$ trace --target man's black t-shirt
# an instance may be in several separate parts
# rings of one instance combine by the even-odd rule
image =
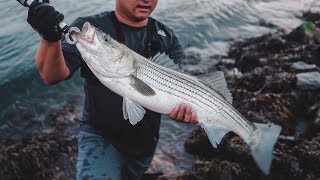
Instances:
[[[83,115],[80,126],[80,130],[88,132],[94,132],[103,136],[115,146],[120,151],[129,155],[138,156],[144,156],[152,154],[156,146],[159,136],[160,119],[162,115],[148,110],[144,117],[140,122],[133,126],[129,121],[123,118],[122,109],[122,97],[111,91],[100,83],[90,70],[82,59],[79,52],[74,45],[69,44],[63,39],[62,44],[63,52],[66,64],[70,71],[70,77],[81,67],[81,75],[85,80],[84,88],[85,96],[85,102],[83,111]],[[114,39],[119,40],[118,29],[120,28],[124,37],[122,37],[123,43],[128,47],[141,55],[145,56],[145,50],[148,43],[148,36],[152,36],[153,41],[156,45],[150,54],[152,56],[159,52],[165,52],[177,64],[181,67],[183,55],[182,45],[172,30],[156,20],[153,21],[151,33],[150,34],[149,25],[145,27],[131,27],[118,22],[117,27],[115,27],[114,15],[110,12],[106,12],[96,15],[87,17],[79,18],[70,25],[81,29],[84,22],[88,22],[100,30],[108,34]]]

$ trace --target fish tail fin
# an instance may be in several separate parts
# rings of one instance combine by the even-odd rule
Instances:
[[[258,123],[254,123],[258,129],[254,132],[258,132],[253,136],[253,140],[250,144],[250,147],[253,158],[257,164],[259,168],[263,171],[264,174],[268,174],[270,173],[270,169],[273,157],[272,153],[276,142],[281,131],[281,126],[277,125],[262,124]]]

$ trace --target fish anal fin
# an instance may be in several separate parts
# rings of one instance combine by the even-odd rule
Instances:
[[[123,100],[123,115],[124,119],[129,120],[132,125],[134,125],[136,124],[143,119],[144,115],[146,112],[146,111],[141,105],[134,102],[129,99],[124,97]]]
[[[212,125],[202,125],[202,127],[205,131],[211,143],[214,148],[217,148],[218,144],[220,144],[220,143],[222,139],[225,135],[226,134],[231,131],[226,129],[226,128],[214,126]]]
[[[232,104],[233,100],[232,93],[231,95],[229,88],[228,90],[227,84],[224,75],[225,74],[221,71],[216,71],[218,72],[208,73],[210,74],[201,75],[197,77],[199,81],[208,87],[214,90],[221,95],[231,104]]]
[[[130,85],[137,91],[141,94],[145,96],[152,96],[156,95],[155,91],[148,85],[138,78],[134,76],[132,76]]]

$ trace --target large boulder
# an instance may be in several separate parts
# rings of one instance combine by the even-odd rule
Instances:
[[[300,73],[296,75],[297,77],[297,85],[300,89],[305,90],[320,90],[320,73],[318,72],[309,72],[305,73]]]

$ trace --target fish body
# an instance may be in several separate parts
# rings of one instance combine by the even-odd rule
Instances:
[[[230,92],[227,87],[223,72],[216,72],[206,75],[198,77],[188,75],[178,71],[178,68],[168,56],[159,53],[151,59],[147,59],[114,40],[109,36],[95,28],[86,22],[83,26],[82,30],[74,30],[76,33],[70,33],[73,39],[76,39],[76,45],[83,59],[91,70],[101,83],[111,90],[123,97],[123,113],[124,119],[128,119],[133,126],[141,120],[146,112],[144,108],[163,114],[169,114],[173,108],[183,103],[192,107],[192,111],[196,113],[198,118],[198,122],[205,131],[212,145],[216,148],[225,134],[231,131],[239,135],[250,147],[254,159],[260,168],[265,174],[269,173],[272,160],[272,153],[274,145],[281,131],[281,127],[277,125],[270,125],[253,123],[245,119],[232,105],[232,97]]]

